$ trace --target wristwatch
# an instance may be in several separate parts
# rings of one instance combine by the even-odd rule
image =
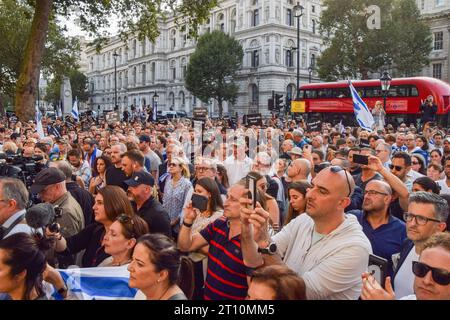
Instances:
[[[265,248],[258,248],[258,252],[263,254],[267,254],[274,255],[277,251],[277,247],[276,243],[272,242]]]

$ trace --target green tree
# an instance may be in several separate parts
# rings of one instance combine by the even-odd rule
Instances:
[[[396,67],[400,74],[417,72],[428,63],[428,55],[431,50],[430,29],[420,20],[420,16],[414,0],[324,0],[324,5],[327,9],[322,12],[320,30],[327,47],[317,62],[319,75],[322,79],[329,80],[352,78],[368,79],[370,73],[379,72],[388,66]],[[371,29],[367,28],[367,21],[371,14],[364,11],[371,5],[377,5],[380,9],[381,29]],[[411,48],[418,48],[412,51]]]
[[[130,34],[137,34],[140,41],[146,37],[153,41],[159,34],[158,24],[161,19],[165,19],[175,13],[178,25],[189,25],[189,35],[196,35],[199,27],[207,18],[210,14],[210,10],[217,5],[218,0],[110,0],[95,1],[89,0],[27,0],[28,3],[34,6],[32,22],[22,60],[20,72],[16,87],[15,98],[15,109],[20,119],[25,120],[33,119],[34,113],[34,104],[38,82],[38,77],[44,51],[46,39],[49,29],[49,23],[56,14],[67,18],[72,14],[76,14],[82,28],[94,35],[100,36],[102,28],[109,26],[113,15],[118,18],[121,36],[126,38]]]
[[[238,87],[234,82],[234,78],[241,65],[243,57],[243,50],[238,41],[231,37],[220,31],[214,31],[201,36],[199,39],[195,52],[191,55],[187,70],[186,81],[186,88],[202,101],[206,102],[212,98],[218,100],[219,111],[219,115],[222,116],[222,105],[223,101],[227,101],[234,102],[237,95]]]
[[[30,6],[21,2],[13,0],[2,0],[0,3],[0,30],[2,35],[0,38],[0,63],[0,100],[10,101],[14,97],[16,84],[20,72],[20,68],[23,58],[23,53],[26,46],[27,39],[31,26],[31,19],[34,9]],[[78,68],[77,59],[80,49],[78,40],[74,38],[68,38],[63,35],[63,29],[52,20],[49,25],[48,37],[45,44],[46,49],[43,56],[41,68],[44,77],[49,78],[54,77],[74,69]]]

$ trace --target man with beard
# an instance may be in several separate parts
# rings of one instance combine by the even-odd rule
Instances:
[[[127,147],[121,143],[111,146],[111,161],[113,165],[107,169],[105,176],[106,178],[106,185],[115,185],[127,190],[127,185],[123,182],[127,179],[126,175],[122,169],[122,155],[127,151]]]
[[[369,255],[372,251],[370,243],[360,226],[356,217],[352,215],[345,215],[344,210],[350,203],[350,198],[355,185],[352,176],[340,167],[334,166],[321,170],[312,181],[313,186],[306,194],[307,203],[306,208],[306,214],[302,214],[294,219],[279,232],[271,238],[267,229],[269,214],[258,205],[254,210],[246,207],[253,201],[246,198],[241,198],[241,222],[242,226],[241,245],[245,266],[253,268],[278,263],[284,263],[298,274],[305,281],[307,298],[312,300],[323,299],[333,299],[338,300],[347,299],[354,300],[359,297],[361,290],[361,273],[367,269]]]
[[[172,233],[171,232],[170,219],[168,213],[162,206],[153,196],[153,188],[155,184],[153,177],[148,173],[143,171],[139,171],[134,173],[132,177],[124,182],[128,187],[128,193],[129,198],[132,202],[133,207],[137,215],[138,215],[146,221],[148,225],[150,233],[161,233],[170,237]]]
[[[385,284],[386,289],[393,286],[397,299],[414,294],[415,277],[412,271],[414,262],[419,260],[419,255],[422,257],[425,251],[426,243],[433,236],[446,230],[446,221],[448,217],[448,206],[447,201],[435,194],[422,191],[410,194],[408,212],[405,213],[406,226],[407,230],[407,239],[403,245],[399,254],[393,256],[393,260],[395,269],[393,278],[387,277]]]
[[[392,255],[399,252],[402,244],[406,238],[406,230],[405,223],[399,219],[389,214],[389,207],[392,196],[392,189],[386,182],[374,180],[367,184],[364,194],[364,199],[362,207],[363,210],[354,210],[347,212],[355,215],[363,228],[364,232],[370,241],[372,246],[373,253],[388,260],[388,274],[393,275]]]
[[[91,167],[87,161],[83,160],[81,152],[77,149],[73,149],[68,151],[67,155],[67,159],[72,166],[73,168],[73,174],[79,177],[80,177],[83,182],[84,187],[86,190],[89,186],[89,182],[91,178],[92,174],[92,172]]]

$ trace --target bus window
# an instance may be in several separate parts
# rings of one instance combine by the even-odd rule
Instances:
[[[318,92],[318,98],[332,98],[332,89],[328,88],[322,88],[324,89],[319,89]]]
[[[409,89],[410,89],[409,94],[409,96],[414,97],[420,96],[419,95],[418,90],[416,86],[410,86]]]
[[[306,98],[309,99],[313,99],[317,98],[317,91],[315,90],[305,90],[304,96],[305,100]]]
[[[371,97],[380,97],[382,96],[382,92],[381,88],[375,87],[368,87],[364,88],[364,97],[370,98]]]

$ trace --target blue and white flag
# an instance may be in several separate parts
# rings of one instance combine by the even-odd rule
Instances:
[[[79,120],[78,103],[77,98],[75,98],[75,99],[71,113],[72,117],[77,121]]]
[[[139,290],[128,287],[129,277],[129,273],[126,265],[118,267],[105,267],[85,268],[63,269],[58,269],[66,284],[68,289],[68,295],[66,299],[73,300],[133,300]],[[55,299],[60,300],[63,298],[50,286],[45,286],[46,294],[50,299]]]
[[[345,128],[343,124],[342,123],[342,119],[338,125],[338,129],[341,134],[345,133]]]
[[[363,101],[354,87],[349,80],[350,93],[351,92],[356,119],[360,127],[370,132],[372,131],[372,128],[375,122],[371,113],[364,101]]]
[[[43,128],[41,118],[42,120],[42,115],[37,105],[36,106],[36,130],[39,135],[40,140],[41,139],[45,137],[44,131]]]

